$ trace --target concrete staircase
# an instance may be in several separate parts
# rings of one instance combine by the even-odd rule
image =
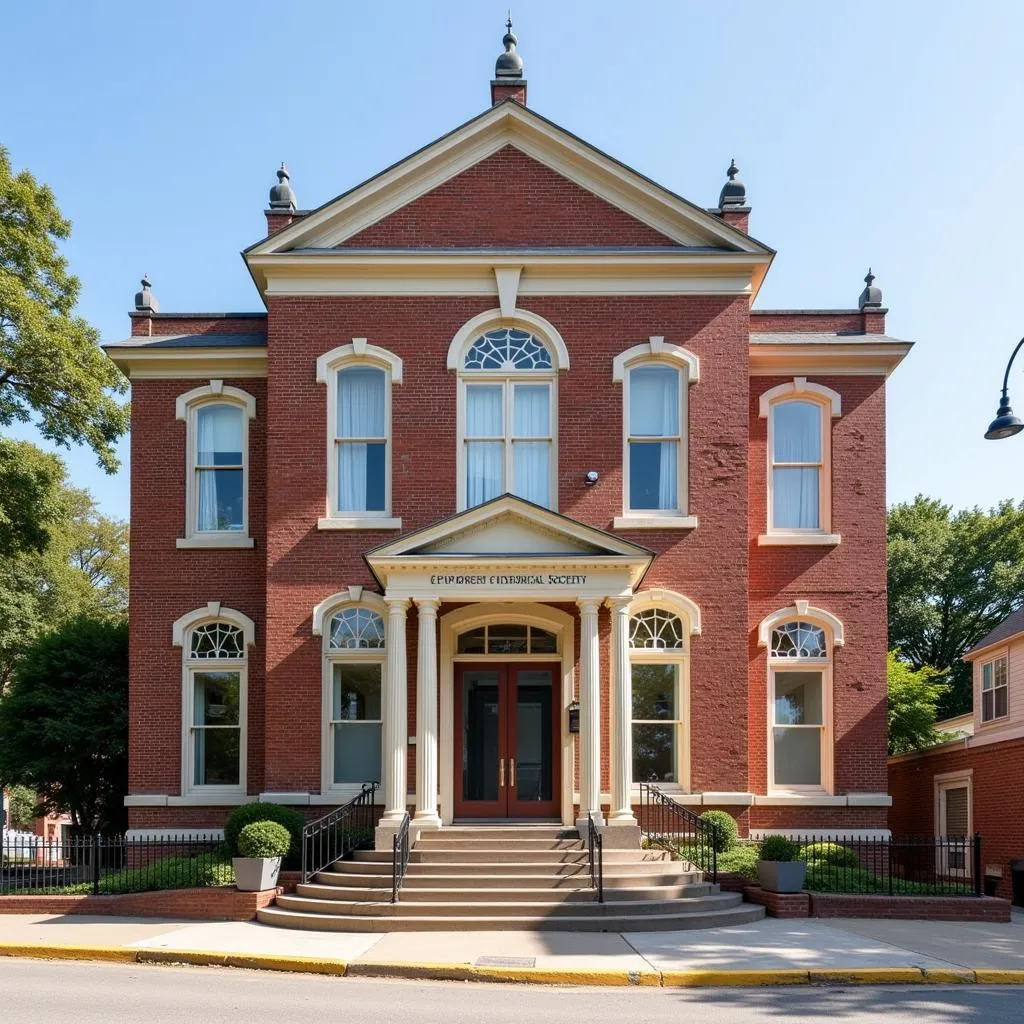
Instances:
[[[743,903],[741,894],[723,893],[688,864],[670,860],[662,850],[604,850],[604,903],[598,903],[590,883],[587,848],[574,829],[528,825],[517,827],[453,827],[426,833],[415,843],[398,903],[391,904],[392,857],[390,851],[357,851],[351,860],[340,861],[257,914],[262,923],[301,929],[370,932],[463,930],[650,931],[717,927],[746,923],[764,917],[764,908]]]

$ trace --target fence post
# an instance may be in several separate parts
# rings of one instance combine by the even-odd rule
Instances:
[[[99,860],[100,854],[100,839],[99,835],[94,833],[91,838],[92,866],[92,883],[93,895],[99,895],[100,869],[100,864]]]
[[[974,886],[975,896],[979,897],[983,895],[982,860],[981,851],[982,838],[980,832],[975,832],[973,839],[973,862]]]

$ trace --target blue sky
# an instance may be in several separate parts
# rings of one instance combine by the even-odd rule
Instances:
[[[924,492],[961,507],[1023,497],[1024,436],[994,444],[981,437],[995,410],[1006,358],[1024,330],[1018,241],[1024,231],[1019,170],[1024,156],[1024,78],[1019,71],[1024,5],[1013,2],[697,2],[526,0],[513,11],[534,109],[700,205],[714,205],[730,158],[735,155],[753,207],[751,232],[780,251],[756,305],[760,308],[854,306],[870,263],[889,307],[888,333],[918,345],[889,383],[889,502]],[[20,84],[0,113],[0,138],[14,162],[50,184],[75,229],[66,251],[83,284],[79,310],[110,340],[124,338],[137,279],[147,271],[165,311],[247,310],[262,308],[238,252],[263,234],[263,209],[280,160],[287,160],[300,206],[315,207],[484,109],[506,8],[473,0],[437,3],[273,2],[51,3],[16,4],[4,14],[4,80]],[[89,452],[66,453],[73,481],[91,489],[108,515],[128,515],[127,443],[122,473],[106,479]],[[1024,358],[1010,385],[1024,411]]]

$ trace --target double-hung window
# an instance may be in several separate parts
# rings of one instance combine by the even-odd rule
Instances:
[[[981,667],[982,684],[981,705],[981,719],[983,723],[1006,717],[1008,713],[1008,663],[1006,655],[985,663]]]
[[[670,365],[643,364],[630,368],[628,386],[628,512],[680,514],[680,490],[682,433],[680,372]]]

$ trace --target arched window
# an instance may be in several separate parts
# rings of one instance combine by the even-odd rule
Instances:
[[[183,648],[183,688],[182,793],[226,797],[244,796],[246,788],[247,684],[247,650],[254,640],[253,622],[242,614],[214,603],[180,618],[174,625],[173,640]]]
[[[699,621],[690,609],[697,608],[685,599],[661,591],[656,599],[649,592],[634,599],[629,622],[629,650],[632,702],[632,778],[634,783],[653,782],[687,789],[689,785],[688,730],[689,636],[699,628]]]
[[[783,621],[776,620],[771,626],[769,641],[769,731],[768,782],[770,791],[831,791],[831,631],[819,623],[798,617]]]
[[[382,697],[383,673],[386,656],[386,637],[383,601],[375,595],[363,594],[358,603],[342,597],[343,604],[331,606],[322,615],[320,605],[314,614],[314,629],[322,631],[324,658],[324,747],[322,788],[326,791],[357,791],[365,782],[380,782],[382,773]]]
[[[215,380],[178,398],[176,405],[177,417],[186,422],[186,448],[187,452],[185,537],[178,541],[178,547],[252,547],[248,519],[248,423],[255,415],[255,399],[248,393]]]
[[[823,386],[807,382],[806,378],[796,378],[793,382],[777,386],[760,397],[761,416],[768,419],[768,475],[767,534],[761,538],[761,543],[838,542],[831,534],[831,419],[840,415],[841,399],[837,393]]]
[[[615,520],[616,527],[694,527],[697,521],[688,515],[688,389],[699,377],[699,359],[681,346],[666,345],[662,337],[654,337],[622,353],[613,360],[613,379],[623,383],[623,515]]]
[[[327,384],[327,514],[318,524],[321,529],[365,528],[370,529],[400,529],[401,521],[392,517],[391,480],[392,476],[391,407],[392,385],[402,381],[402,360],[386,350],[369,344],[366,339],[354,338],[352,343],[333,350],[317,359],[317,381]]]

